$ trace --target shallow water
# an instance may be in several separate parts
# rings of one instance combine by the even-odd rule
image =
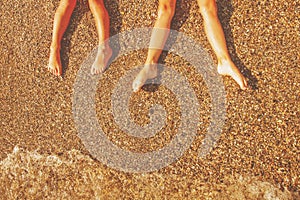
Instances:
[[[5,159],[0,162],[1,176],[1,193],[2,199],[29,199],[33,198],[52,199],[124,199],[161,199],[166,197],[164,193],[171,180],[177,178],[167,175],[151,174],[133,175],[130,182],[126,183],[126,188],[136,188],[127,192],[127,194],[122,194],[121,189],[109,176],[103,173],[94,160],[76,150],[72,151],[66,152],[66,157],[55,155],[44,155],[40,154],[35,151],[28,151],[15,147],[12,153]],[[254,177],[245,177],[241,176],[237,177],[230,176],[224,178],[224,182],[220,184],[207,184],[193,180],[186,179],[176,183],[175,184],[181,187],[169,194],[170,199],[184,198],[189,199],[235,199],[239,200],[246,199],[264,199],[269,200],[280,199],[293,199],[293,194],[286,190],[283,191],[275,185],[265,181],[261,181]]]

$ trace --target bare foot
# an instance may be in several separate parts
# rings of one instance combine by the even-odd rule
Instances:
[[[157,65],[155,64],[146,64],[143,68],[139,73],[133,82],[132,87],[133,87],[133,91],[136,92],[140,90],[141,88],[145,83],[148,79],[152,79],[156,77],[157,75]]]
[[[61,76],[62,74],[62,68],[60,56],[60,52],[59,48],[51,48],[50,53],[49,59],[48,70],[49,71],[53,74],[57,76]]]
[[[248,89],[247,88],[248,85],[246,79],[241,73],[239,70],[232,61],[227,61],[227,60],[225,61],[219,61],[218,65],[218,69],[217,69],[219,74],[223,75],[227,75],[233,78],[239,85],[242,90]]]
[[[91,68],[91,74],[93,75],[98,74],[104,72],[107,67],[107,63],[112,55],[112,51],[110,47],[108,46],[106,47],[99,47],[98,50],[96,58]]]

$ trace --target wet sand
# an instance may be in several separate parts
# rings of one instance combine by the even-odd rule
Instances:
[[[290,0],[262,1],[258,2],[236,0],[230,1],[218,0],[219,15],[226,37],[230,53],[234,61],[249,80],[252,89],[242,92],[233,80],[227,77],[223,78],[227,96],[227,117],[220,139],[212,152],[206,158],[198,158],[197,151],[209,124],[210,96],[202,76],[196,73],[192,66],[183,59],[171,53],[165,53],[162,57],[162,62],[178,71],[190,81],[200,103],[201,125],[198,129],[196,139],[189,150],[176,162],[155,172],[140,174],[125,173],[111,168],[92,158],[77,134],[72,111],[72,103],[75,79],[82,63],[97,44],[97,36],[93,18],[86,3],[78,3],[62,43],[63,80],[53,76],[46,69],[50,46],[53,17],[59,2],[43,0],[14,2],[5,0],[0,2],[1,15],[0,38],[0,65],[0,113],[1,121],[0,188],[2,199],[29,199],[33,198],[66,199],[227,199],[299,199],[300,158],[299,111],[299,27],[299,2]],[[148,123],[147,109],[155,102],[163,103],[168,112],[168,123],[161,133],[150,139],[139,139],[126,135],[115,125],[111,110],[110,95],[119,78],[128,70],[138,65],[142,65],[146,57],[146,50],[140,50],[116,59],[100,80],[95,98],[97,115],[100,125],[111,141],[125,149],[138,152],[146,152],[161,148],[169,142],[176,133],[180,119],[180,111],[174,97],[166,87],[159,87],[155,92],[143,91],[132,96],[130,109],[135,122],[142,125]],[[157,1],[134,0],[124,1],[113,0],[105,3],[111,18],[111,36],[134,28],[151,27],[156,17]],[[203,24],[196,1],[181,0],[177,4],[177,10],[171,28],[184,33],[198,42],[215,58],[204,33]]]

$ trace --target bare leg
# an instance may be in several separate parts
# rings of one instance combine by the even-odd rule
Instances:
[[[55,14],[54,21],[53,30],[52,43],[51,41],[50,54],[49,59],[48,70],[55,75],[60,76],[62,75],[62,68],[60,56],[60,46],[61,40],[70,20],[70,18],[74,9],[76,5],[76,0],[61,0],[60,4]]]
[[[159,0],[158,15],[154,28],[152,32],[150,44],[147,57],[144,68],[141,70],[135,79],[132,86],[134,92],[139,91],[142,86],[143,86],[147,79],[155,78],[157,75],[157,62],[160,56],[166,41],[169,34],[169,30],[173,16],[174,16],[176,4],[176,0]]]
[[[107,40],[109,37],[109,18],[108,13],[104,5],[104,4],[103,0],[89,0],[89,5],[92,13],[95,19],[96,26],[98,34],[98,37],[99,43],[97,55],[95,61],[92,66],[91,71],[92,74],[98,74],[104,71],[106,68],[107,63],[110,58],[112,54],[112,51]]]
[[[204,20],[204,26],[206,34],[211,45],[217,57],[218,61],[218,73],[231,76],[239,85],[241,89],[245,90],[247,87],[247,82],[245,78],[238,69],[232,61],[229,54],[227,49],[226,42],[223,30],[217,15],[217,8],[215,0],[198,0],[199,5],[201,14]]]

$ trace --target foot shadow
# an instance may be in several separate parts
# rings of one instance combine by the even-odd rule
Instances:
[[[173,18],[172,21],[170,29],[173,30],[179,31],[183,24],[185,23],[189,16],[191,4],[193,3],[189,0],[177,0],[175,13]],[[148,92],[156,92],[161,84],[161,74],[163,71],[163,69],[159,67],[158,70],[158,75],[155,79],[149,80],[150,83],[146,84],[142,87],[142,89]],[[168,45],[167,49],[171,49],[172,44],[176,43],[177,35],[179,35],[174,32],[172,32],[172,36],[169,36],[166,42],[166,45]],[[165,64],[165,60],[168,54],[168,51],[163,51],[158,61],[158,63],[163,65]],[[151,84],[151,82],[155,82],[155,84]]]
[[[111,0],[107,1],[104,1],[105,6],[108,12],[110,19],[110,37],[111,37],[120,33],[122,25],[122,15],[121,15],[119,6],[120,4],[120,0]],[[117,37],[115,40],[116,35],[113,41],[110,40],[110,46],[113,52],[112,51],[112,55],[108,62],[109,63],[111,64],[115,59],[118,55],[120,50],[120,45],[119,40]],[[110,67],[108,66],[107,66],[106,70]]]
[[[232,1],[224,0],[218,0],[217,3],[218,11],[218,15],[223,28],[227,44],[227,47],[229,51],[230,49],[230,54],[233,61],[239,69],[244,76],[249,80],[248,84],[253,90],[257,90],[258,88],[258,80],[252,73],[244,64],[242,60],[238,57],[234,43],[234,39],[231,26],[230,25],[230,20],[232,16],[234,9],[232,5]]]
[[[161,75],[164,70],[162,67],[158,67],[157,71],[158,69],[157,77],[156,77],[152,79],[147,80],[145,84],[143,85],[141,89],[142,89],[147,92],[154,92],[158,90],[161,84],[162,75]],[[166,58],[164,56],[164,58],[159,59],[158,63],[161,64],[165,61],[159,61]],[[164,55],[166,56],[168,54]],[[163,56],[162,54],[161,58]]]

